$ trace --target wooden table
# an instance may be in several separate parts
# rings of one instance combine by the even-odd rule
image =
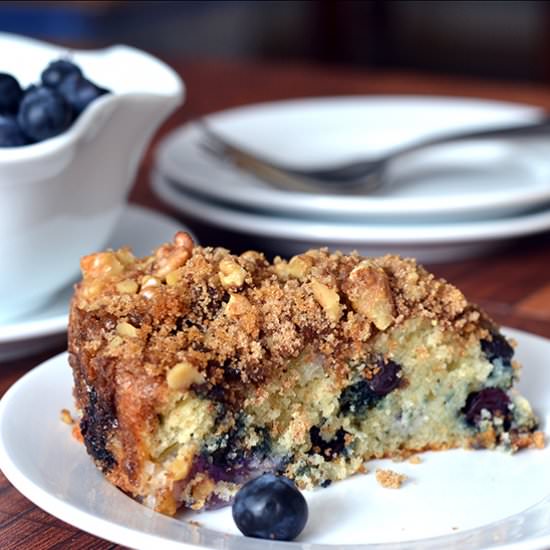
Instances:
[[[188,93],[185,105],[164,126],[157,136],[156,140],[171,129],[192,118],[218,110],[250,103],[299,97],[347,94],[436,94],[477,97],[524,102],[550,109],[550,90],[527,85],[516,85],[408,74],[354,72],[344,69],[282,64],[278,66],[208,61],[195,62],[172,62],[187,83]],[[429,266],[434,272],[460,287],[471,300],[480,304],[500,323],[550,337],[550,232],[517,242],[506,251],[488,257],[451,264]],[[0,472],[0,545],[1,549],[107,549],[120,547],[80,531],[51,516],[35,506],[10,485]],[[144,159],[130,201],[179,216],[154,197],[148,186],[154,144]],[[59,347],[41,355],[0,365],[0,394],[26,372],[47,358],[61,351]],[[202,243],[242,248],[243,242],[224,232],[196,226],[196,231]]]

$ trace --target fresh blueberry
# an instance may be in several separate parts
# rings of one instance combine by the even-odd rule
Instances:
[[[109,93],[109,91],[96,85],[79,74],[70,74],[59,84],[58,89],[65,99],[71,106],[77,117],[89,104],[102,95]]]
[[[53,88],[57,88],[66,77],[73,74],[82,75],[82,71],[77,65],[66,59],[60,59],[50,63],[42,73],[41,78],[43,85]]]
[[[0,73],[0,114],[5,115],[15,115],[18,110],[20,101],[22,97],[23,93],[22,89],[17,80],[12,75],[5,73]]]
[[[57,91],[43,86],[32,86],[25,93],[21,102],[17,120],[19,125],[26,136],[32,140],[37,141],[41,141],[50,138],[59,134],[65,130],[70,126],[72,119],[71,108]]]
[[[490,340],[481,340],[481,349],[489,361],[493,361],[498,358],[502,359],[503,363],[510,366],[512,358],[514,354],[514,350],[505,337],[498,333],[493,333]]]
[[[15,147],[24,145],[28,143],[28,140],[21,130],[14,117],[4,116],[0,116],[0,147]]]
[[[502,389],[498,388],[485,388],[480,391],[472,393],[467,398],[466,403],[462,411],[465,415],[467,423],[474,425],[477,424],[481,418],[482,410],[486,410],[494,416],[500,416],[506,420],[509,416],[510,399]]]
[[[303,496],[292,481],[285,477],[267,473],[246,483],[238,492],[234,500],[232,508],[233,519],[241,532],[246,536],[265,539],[284,540],[292,540],[299,535],[305,526],[308,518],[308,509],[307,504]]]

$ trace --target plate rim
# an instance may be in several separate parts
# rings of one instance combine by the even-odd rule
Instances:
[[[107,536],[106,540],[140,549],[150,548],[151,542],[165,549],[205,549],[210,547],[197,545],[192,541],[169,539],[150,533],[140,531],[96,516],[84,510],[79,509],[65,501],[59,496],[53,495],[26,477],[10,459],[3,436],[7,414],[11,401],[17,398],[17,392],[24,388],[29,380],[54,366],[60,369],[63,362],[70,376],[67,360],[67,352],[63,352],[41,363],[16,381],[6,392],[0,401],[0,466],[11,484],[27,498],[50,514],[84,531],[101,538]],[[439,548],[446,543],[460,542],[490,527],[494,528],[517,517],[542,504],[550,506],[550,494],[540,502],[515,515],[475,528],[453,534],[393,543],[357,544],[341,546],[350,550],[402,550],[415,548],[420,550],[424,547],[432,549]],[[297,550],[333,550],[340,546],[323,543],[298,542],[290,543],[243,538],[237,535],[228,535],[227,548],[238,548],[244,550],[253,550],[258,544],[277,550],[293,548]],[[541,550],[550,544],[550,527],[549,533],[535,538],[530,538],[509,543],[505,542],[489,547],[494,550]],[[509,336],[518,339],[524,338],[537,340],[546,345],[550,345],[550,339],[539,335],[512,328],[502,327]],[[197,527],[219,536],[220,532],[202,527]],[[231,543],[231,539],[237,539],[240,543],[235,547]]]
[[[550,206],[540,211],[505,218],[450,223],[412,224],[397,225],[383,224],[340,223],[333,221],[314,220],[264,215],[208,202],[188,192],[182,190],[155,171],[151,177],[153,191],[168,205],[193,218],[220,227],[243,233],[301,241],[305,240],[330,244],[344,242],[350,245],[370,244],[374,245],[395,244],[403,245],[412,244],[434,244],[468,243],[491,240],[500,240],[528,235],[550,229]]]
[[[514,207],[514,210],[526,209],[542,201],[550,201],[550,189],[543,188],[532,191],[528,196],[523,193],[488,193],[484,200],[480,202],[480,196],[465,195],[461,198],[453,197],[452,203],[440,197],[436,206],[427,203],[425,197],[406,197],[400,198],[339,195],[320,195],[296,192],[290,194],[286,191],[262,187],[255,188],[255,193],[240,193],[232,189],[225,190],[223,186],[213,187],[181,177],[182,169],[173,160],[175,150],[181,141],[193,149],[193,136],[196,131],[196,123],[191,121],[173,130],[161,140],[155,151],[154,165],[158,171],[168,176],[185,189],[201,193],[206,197],[233,204],[270,211],[307,214],[311,216],[320,214],[336,216],[369,214],[384,217],[407,214],[412,217],[447,214],[470,213],[496,208],[503,209]],[[313,105],[322,108],[327,105],[344,104],[352,102],[368,103],[379,102],[396,103],[413,102],[426,105],[432,104],[467,105],[472,108],[486,106],[511,110],[510,118],[518,122],[536,120],[544,111],[541,107],[525,103],[501,101],[479,98],[437,95],[351,95],[303,98],[257,103],[223,110],[204,116],[207,123],[219,129],[229,120],[258,111],[291,108]]]

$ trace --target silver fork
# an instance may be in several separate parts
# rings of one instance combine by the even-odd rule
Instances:
[[[481,139],[493,139],[515,137],[525,137],[550,134],[550,117],[545,117],[533,123],[480,130],[461,131],[419,140],[401,147],[376,159],[360,160],[329,166],[323,166],[307,169],[299,169],[275,162],[265,157],[258,155],[223,138],[203,120],[195,122],[202,131],[200,147],[215,158],[231,162],[238,167],[279,188],[295,191],[325,193],[340,193],[348,191],[363,192],[373,191],[384,183],[384,173],[390,163],[401,157],[426,148],[449,143]]]

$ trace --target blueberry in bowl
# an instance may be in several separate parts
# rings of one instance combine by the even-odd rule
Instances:
[[[0,73],[0,115],[16,115],[17,113],[20,101],[23,95],[23,91],[17,79],[7,73]]]
[[[22,131],[14,116],[8,116],[0,115],[0,147],[18,147],[27,144],[29,141],[26,135]]]
[[[51,62],[41,74],[41,80],[43,85],[56,89],[63,82],[65,78],[71,75],[82,75],[82,69],[68,59],[63,58]]]
[[[79,73],[71,73],[58,85],[57,89],[71,107],[76,117],[92,102],[103,95],[109,93],[109,90],[99,87]]]
[[[31,141],[41,141],[55,136],[63,132],[71,125],[73,117],[73,112],[70,106],[59,92],[53,89],[43,86],[31,86],[25,93],[20,105],[17,120],[20,129]]]
[[[84,110],[94,101],[101,96],[111,92],[107,89],[99,86],[85,77],[81,68],[69,59],[63,58],[50,62],[41,74],[41,84],[32,84],[24,91],[14,75],[7,73],[0,73],[0,115],[12,118],[2,121],[2,136],[0,136],[0,147],[16,147],[43,141],[56,136],[67,130]]]

